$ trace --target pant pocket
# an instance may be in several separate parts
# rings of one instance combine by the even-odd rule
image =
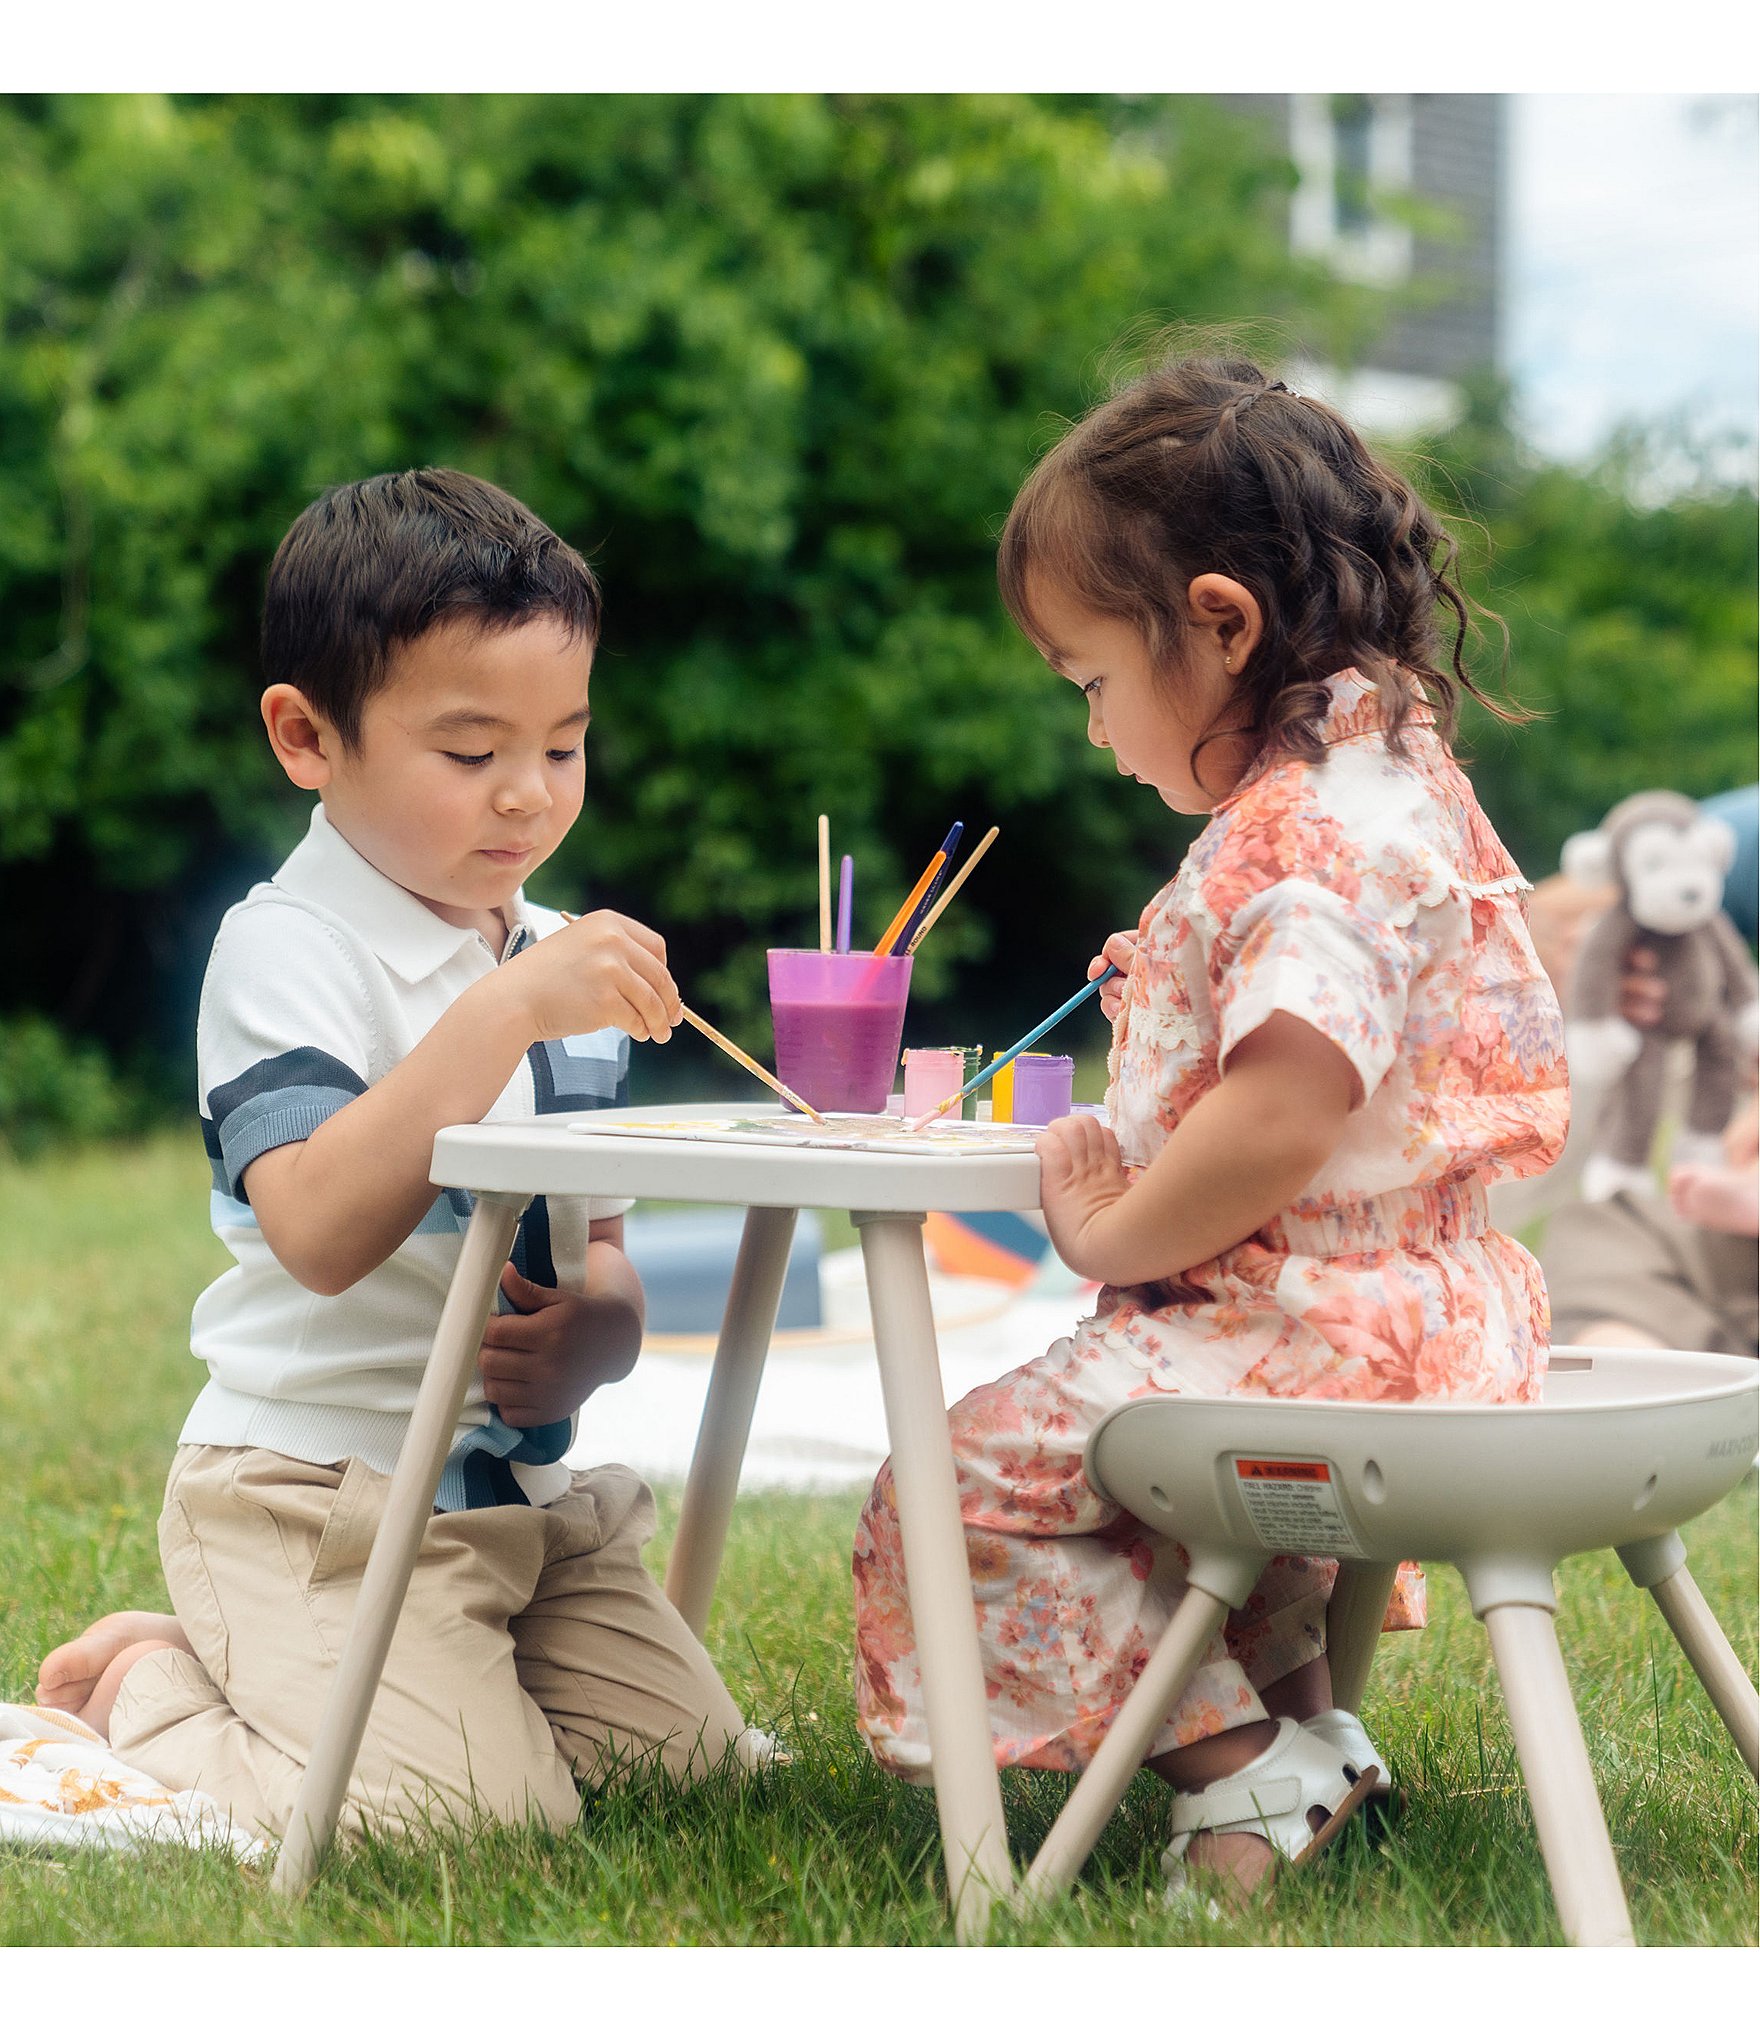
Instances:
[[[186,1503],[174,1493],[167,1497],[159,1523],[161,1561],[174,1612],[188,1636],[194,1652],[215,1684],[224,1690],[229,1675],[229,1636],[212,1579]]]
[[[310,1590],[361,1574],[373,1543],[382,1512],[388,1480],[356,1457],[344,1464],[341,1481],[324,1522],[306,1585]]]

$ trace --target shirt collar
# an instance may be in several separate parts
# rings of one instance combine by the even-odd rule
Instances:
[[[1329,696],[1329,705],[1318,729],[1323,742],[1331,744],[1387,727],[1391,717],[1391,706],[1375,683],[1353,667],[1332,674],[1322,684]],[[1411,725],[1432,724],[1435,720],[1434,708],[1414,689],[1414,701],[1407,719]]]
[[[1326,677],[1320,684],[1328,698],[1328,705],[1316,729],[1322,743],[1328,746],[1386,728],[1391,720],[1391,707],[1375,683],[1355,668],[1345,668]],[[1287,754],[1265,753],[1234,788],[1210,810],[1213,815],[1227,811],[1276,764],[1287,762]],[[1433,725],[1436,719],[1435,710],[1424,696],[1417,694],[1407,718],[1408,726]]]
[[[475,939],[475,930],[448,923],[373,865],[335,828],[321,803],[314,808],[307,834],[275,874],[274,883],[284,892],[334,913],[356,930],[385,965],[406,983],[415,983],[439,969]],[[511,953],[535,935],[521,890],[507,905]]]

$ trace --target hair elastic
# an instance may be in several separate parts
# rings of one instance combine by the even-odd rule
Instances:
[[[1257,389],[1249,391],[1233,403],[1233,414],[1237,419],[1262,396],[1273,393],[1289,394],[1288,386],[1282,380],[1274,380],[1263,385]]]

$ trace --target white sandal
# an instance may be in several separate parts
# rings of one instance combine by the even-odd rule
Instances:
[[[1379,1843],[1389,1830],[1393,1818],[1403,1810],[1404,1795],[1391,1779],[1390,1767],[1371,1741],[1359,1716],[1335,1707],[1307,1718],[1301,1725],[1334,1746],[1347,1766],[1362,1772],[1373,1766],[1381,1775],[1364,1803],[1365,1825],[1371,1841]]]
[[[1185,1887],[1184,1857],[1196,1834],[1251,1833],[1265,1840],[1279,1857],[1299,1867],[1324,1850],[1373,1792],[1384,1775],[1378,1761],[1359,1765],[1354,1756],[1347,1758],[1331,1738],[1289,1718],[1280,1718],[1271,1747],[1236,1772],[1197,1793],[1175,1792],[1172,1810],[1172,1840],[1161,1861],[1174,1893]],[[1327,1817],[1318,1830],[1310,1827],[1310,1810],[1321,1810]],[[1373,1758],[1373,1749],[1357,1722],[1364,1749]]]

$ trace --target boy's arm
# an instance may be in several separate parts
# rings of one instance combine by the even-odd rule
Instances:
[[[1127,1286],[1176,1276],[1241,1242],[1294,1200],[1336,1149],[1361,1086],[1349,1057],[1308,1023],[1290,1014],[1276,1012],[1237,1044],[1217,1085],[1199,1100],[1134,1184],[1125,1177],[1115,1136],[1090,1116],[1059,1120],[1038,1138],[1044,1214],[1053,1244],[1068,1267],[1091,1280]]]
[[[428,1173],[434,1137],[443,1126],[479,1121],[499,1097],[531,1042],[615,1025],[639,1039],[666,1040],[680,1009],[660,936],[614,913],[587,916],[526,950],[463,993],[398,1065],[303,1139],[273,1148],[255,1158],[243,1172],[243,1186],[272,1252],[301,1285],[326,1296],[338,1294],[380,1265],[409,1236],[435,1199]]]

